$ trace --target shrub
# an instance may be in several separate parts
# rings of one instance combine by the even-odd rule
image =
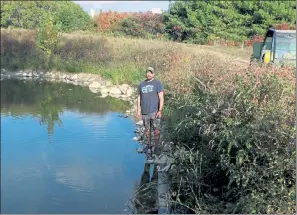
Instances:
[[[296,24],[294,25],[288,24],[290,23],[284,22],[286,23],[278,24],[277,24],[272,27],[278,30],[296,30]]]
[[[220,39],[241,42],[255,35],[263,35],[269,26],[273,26],[282,23],[290,23],[287,25],[293,25],[296,21],[296,5],[292,1],[288,2],[260,2],[256,3],[252,2],[230,1],[231,2],[208,1],[177,1],[169,4],[169,10],[164,13],[166,30],[170,38],[177,41],[205,44],[212,41],[213,37]]]
[[[58,1],[54,3],[58,6],[56,6],[56,10],[54,16],[54,24],[59,27],[58,30],[62,32],[66,32],[68,33],[80,30],[83,31],[92,29],[92,25],[93,23],[91,18],[89,14],[79,5],[74,2],[70,1],[62,1],[60,2]]]
[[[244,41],[245,46],[249,46],[247,47],[253,46],[253,43],[256,42],[263,42],[265,37],[264,36],[266,35],[256,35],[254,36],[249,40]],[[293,26],[288,23],[284,22],[286,23],[278,24],[275,25],[271,27],[278,30],[296,30],[296,25]]]
[[[170,115],[168,122],[168,129],[170,133],[170,139],[176,143],[176,148],[172,154],[175,159],[174,165],[171,171],[172,191],[172,200],[175,204],[175,212],[216,213],[294,213],[296,201],[295,190],[296,170],[295,137],[296,133],[295,124],[295,86],[294,69],[290,68],[277,69],[273,67],[265,67],[253,66],[249,69],[244,71],[233,80],[225,79],[224,82],[232,82],[234,87],[227,91],[217,90],[215,94],[196,87],[192,92],[185,95],[176,95],[166,102],[166,106]]]
[[[25,69],[39,69],[44,67],[45,61],[45,56],[44,52],[36,47],[36,40],[37,36],[36,31],[31,31],[19,29],[20,30],[7,30],[1,29],[1,68],[7,68],[12,70]]]
[[[149,38],[159,38],[165,31],[163,21],[163,16],[160,14],[154,14],[151,12],[126,13],[114,12],[108,11],[110,12],[102,12],[96,16],[95,20],[97,20],[99,27],[99,31],[106,31],[112,34],[130,36],[134,37]]]
[[[103,12],[102,11],[97,15],[95,15],[94,19],[98,25],[98,30],[99,32],[110,29],[112,26],[113,25],[118,23],[125,18],[130,16],[133,14],[131,13],[127,13],[115,12],[111,11]]]
[[[132,16],[122,20],[118,25],[110,29],[110,30],[114,32],[118,32],[122,34],[127,36],[140,37],[144,38],[148,37],[148,32],[146,32],[143,28],[143,24],[139,22],[137,18]]]
[[[56,26],[54,26],[53,21],[54,20],[50,17],[45,17],[44,21],[42,22],[40,27],[38,31],[36,43],[37,43],[37,47],[41,49],[45,54],[47,57],[47,61],[52,55],[52,53],[55,48],[58,41],[58,32]]]
[[[41,20],[43,20],[43,16],[51,16],[53,19],[53,24],[57,26],[59,31],[66,32],[70,32],[78,30],[86,30],[90,28],[92,23],[91,17],[84,11],[82,7],[75,3],[71,1],[1,1],[1,27],[14,28],[37,29]]]
[[[71,61],[80,62],[82,61],[90,63],[94,63],[103,64],[110,61],[112,57],[113,53],[112,54],[111,46],[108,41],[105,37],[99,37],[95,38],[87,35],[83,36],[72,37],[67,35],[63,35],[60,40],[55,49],[55,55],[59,56],[63,61]]]
[[[263,36],[253,36],[250,40],[246,40],[245,42],[245,46],[251,47],[252,45],[253,47],[253,43],[256,42],[263,42],[265,37]]]

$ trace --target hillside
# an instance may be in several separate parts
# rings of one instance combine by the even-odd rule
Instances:
[[[70,72],[87,72],[100,74],[107,78],[119,83],[136,83],[143,78],[142,72],[149,64],[159,70],[161,76],[171,72],[172,67],[181,67],[178,69],[194,66],[196,62],[204,56],[208,56],[217,62],[218,65],[222,65],[226,62],[236,65],[244,66],[248,59],[249,50],[233,47],[192,45],[168,41],[137,39],[131,39],[123,37],[113,37],[90,33],[64,33],[60,35],[56,46],[52,51],[53,54],[48,66],[46,63],[46,55],[36,46],[37,33],[35,30],[15,29],[1,29],[1,53],[2,67],[10,69],[53,69]],[[11,56],[15,56],[15,60],[11,62]],[[241,56],[241,62],[237,59]]]

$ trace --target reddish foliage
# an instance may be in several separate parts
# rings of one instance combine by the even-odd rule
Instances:
[[[145,31],[146,32],[156,35],[156,34],[160,35],[164,33],[164,25],[163,21],[162,14],[155,14],[151,12],[138,12],[140,13],[135,13],[134,15],[135,19],[136,17],[137,23],[143,23],[141,24],[140,25],[140,29]]]
[[[161,28],[164,26],[162,22],[162,15],[160,14],[155,14],[151,12],[117,12],[110,11],[106,12],[102,12],[99,14],[94,17],[96,18],[94,18],[98,25],[98,31],[103,31],[109,29],[116,24],[120,22],[124,19],[130,17],[134,17],[138,20],[143,23],[141,26],[144,30],[148,31],[152,31],[152,29],[145,29],[149,26],[154,29],[155,28]]]
[[[293,26],[288,23],[281,23],[283,24],[278,24],[272,27],[275,29],[280,30],[296,30],[296,25]]]
[[[133,13],[125,12],[120,12],[109,11],[105,12],[100,12],[100,14],[96,15],[94,18],[98,25],[98,31],[102,31],[108,29],[114,24],[118,23],[125,18],[129,17],[129,16],[133,15]]]
[[[249,47],[253,46],[253,43],[256,42],[263,42],[264,40],[264,36],[261,36],[257,35],[255,36],[254,36],[249,40],[244,41],[245,46]]]
[[[161,37],[164,32],[164,25],[161,14],[154,14],[151,12],[117,12],[109,11],[107,12],[102,12],[94,18],[98,25],[98,31],[102,31],[110,29],[111,27],[120,22],[124,19],[128,17],[132,17],[136,18],[139,22],[144,24],[142,24],[134,30],[138,32],[145,31],[157,35],[157,37]],[[235,46],[242,46],[251,47],[254,42],[261,42],[264,40],[264,36],[256,35],[250,39],[240,42],[226,40],[208,41],[208,45],[213,45],[215,44],[224,45],[228,47]],[[278,24],[272,27],[279,30],[296,30],[296,25],[293,26],[288,23]],[[172,30],[178,34],[181,33],[182,28],[178,25],[172,26]]]
[[[278,30],[296,30],[296,25],[293,26],[288,23],[281,23],[283,24],[278,24],[271,27]],[[252,46],[254,42],[263,42],[265,37],[263,36],[255,35],[257,36],[254,36],[249,40],[244,41],[246,47],[247,46],[249,47]]]

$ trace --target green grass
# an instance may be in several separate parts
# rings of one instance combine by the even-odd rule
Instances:
[[[122,65],[119,67],[106,66],[102,66],[94,64],[82,64],[83,70],[81,71],[87,71],[90,73],[98,74],[107,79],[107,80],[111,80],[114,84],[128,84],[135,85],[139,84],[139,81],[143,79],[145,74],[142,70],[144,70],[143,69],[132,64],[132,65],[126,64],[128,65]]]

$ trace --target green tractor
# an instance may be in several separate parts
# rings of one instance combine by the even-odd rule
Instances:
[[[277,30],[270,28],[267,32],[265,37],[264,42],[255,42],[253,45],[253,52],[251,56],[251,62],[255,62],[253,61],[264,63],[272,63],[278,65],[288,65],[288,64],[296,66],[296,30]]]

